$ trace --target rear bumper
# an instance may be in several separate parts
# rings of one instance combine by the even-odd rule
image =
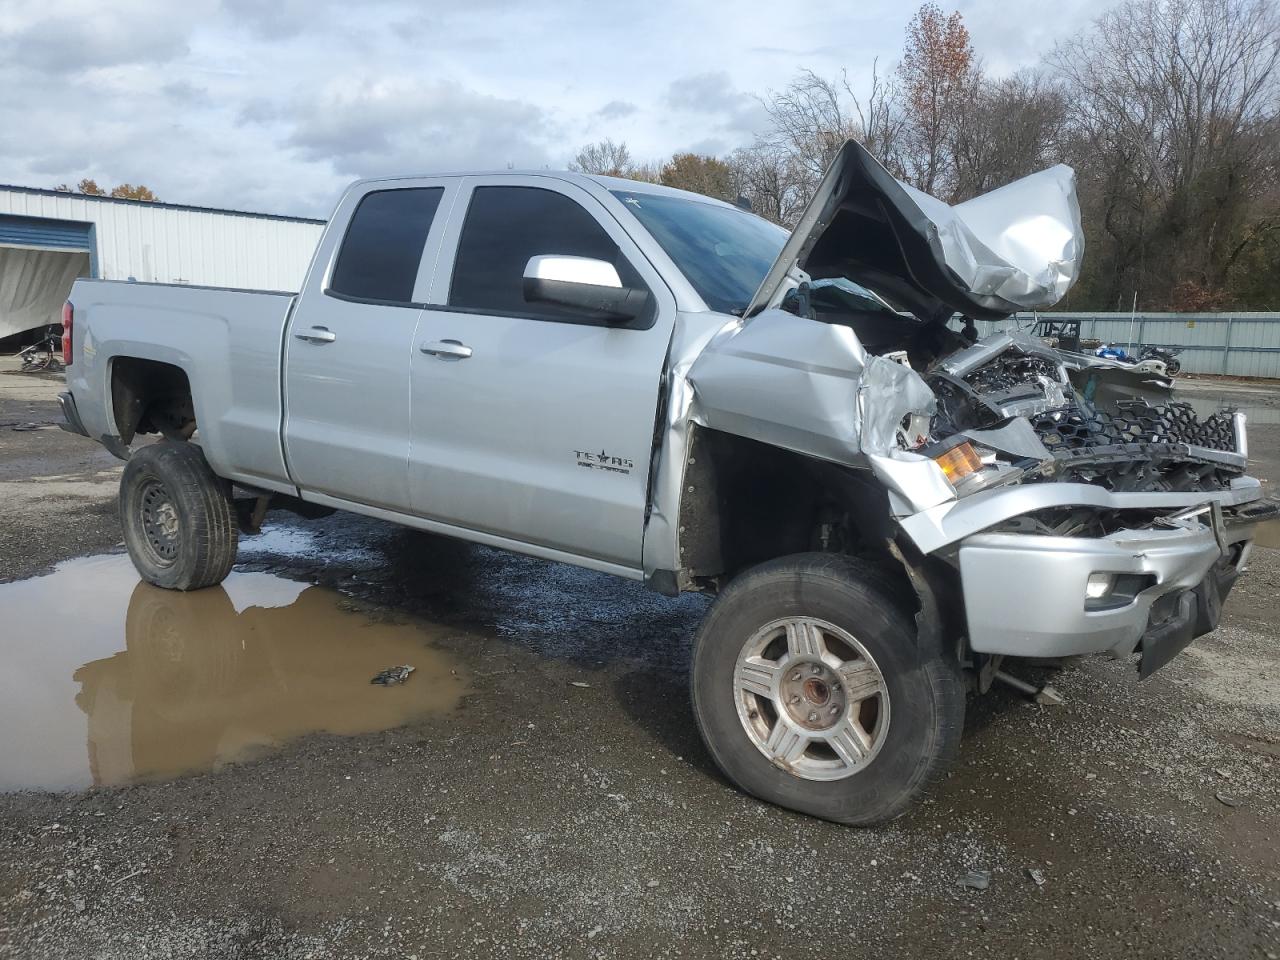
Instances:
[[[1216,628],[1221,602],[1233,584],[1249,549],[1256,523],[1280,512],[1274,503],[1267,512],[1254,508],[1246,522],[1218,523],[1198,523],[1192,528],[1130,530],[1095,539],[997,533],[972,535],[960,543],[959,558],[970,644],[975,652],[1024,657],[1053,657],[1097,653],[1126,656],[1142,645],[1142,676],[1162,665],[1197,636]],[[1142,575],[1152,583],[1118,607],[1086,610],[1086,584],[1093,573]]]
[[[58,399],[63,417],[63,422],[59,425],[64,431],[88,437],[89,433],[83,424],[78,411],[74,398],[70,392],[63,392],[58,395]]]

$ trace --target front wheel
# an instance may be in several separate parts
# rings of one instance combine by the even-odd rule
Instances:
[[[167,589],[194,590],[220,583],[232,569],[238,545],[238,532],[229,483],[214,474],[197,444],[163,441],[137,449],[126,464],[122,477],[119,502],[125,542],[131,559],[145,581]]]
[[[1174,358],[1170,358],[1166,363],[1166,371],[1169,376],[1175,376],[1179,373],[1181,368],[1180,361]]]
[[[764,563],[733,580],[714,604],[695,641],[692,677],[694,710],[705,743],[723,773],[740,788],[762,800],[851,826],[881,823],[901,815],[923,788],[944,771],[957,752],[963,722],[965,690],[958,666],[945,651],[922,649],[903,600],[879,569],[851,558],[827,554],[802,554]]]

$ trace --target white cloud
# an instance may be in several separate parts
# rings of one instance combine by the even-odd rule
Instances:
[[[186,0],[180,5],[164,0],[4,0],[0,38],[0,181],[47,185],[92,176],[101,183],[144,182],[166,200],[322,216],[347,180],[362,176],[445,169],[563,166],[582,143],[607,136],[626,141],[637,159],[658,159],[676,150],[726,151],[750,141],[763,119],[755,95],[783,87],[802,67],[830,77],[845,67],[856,84],[864,81],[876,56],[883,72],[898,57],[910,8],[889,0],[869,0],[853,9],[834,0],[816,0],[781,17],[775,4],[757,0],[688,4],[660,0],[638,7],[606,0],[569,0],[535,7],[485,0],[447,7],[405,0],[374,0],[356,5],[336,0]],[[1004,72],[1036,62],[1049,46],[1096,15],[1105,0],[1032,0],[1011,17],[1007,2],[959,0],[978,52],[992,69]]]
[[[290,113],[292,130],[286,142],[307,160],[331,163],[338,173],[363,176],[407,172],[456,170],[479,164],[495,168],[506,166],[541,167],[551,162],[547,142],[554,128],[542,110],[531,103],[481,94],[453,82],[431,83],[408,77],[382,77],[353,83],[348,79],[329,83],[315,95],[300,100]]]

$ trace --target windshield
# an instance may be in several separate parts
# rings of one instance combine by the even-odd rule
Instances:
[[[740,314],[750,301],[787,240],[787,231],[759,217],[741,210],[679,197],[638,191],[613,190],[614,195],[618,197],[649,232],[712,310]]]

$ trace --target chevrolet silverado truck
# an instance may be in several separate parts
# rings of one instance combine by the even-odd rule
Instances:
[[[1245,417],[1229,411],[1199,418],[1161,383],[1107,361],[1059,350],[1015,331],[977,340],[974,321],[1056,303],[1075,280],[1084,250],[1072,170],[1060,165],[954,207],[909,188],[851,141],[839,153],[797,227],[790,233],[734,205],[648,183],[550,171],[444,175],[358,181],[340,199],[299,294],[79,279],[64,313],[68,392],[61,396],[67,425],[126,459],[119,501],[127,548],[144,580],[186,591],[218,584],[233,567],[239,535],[256,533],[269,507],[310,515],[339,509],[629,578],[667,595],[698,590],[715,598],[693,644],[692,711],[709,751],[729,780],[758,798],[845,824],[873,824],[898,816],[956,755],[967,701],[1025,659],[1135,655],[1143,678],[1217,623],[1222,602],[1249,558],[1255,525],[1278,512],[1246,470]]]

